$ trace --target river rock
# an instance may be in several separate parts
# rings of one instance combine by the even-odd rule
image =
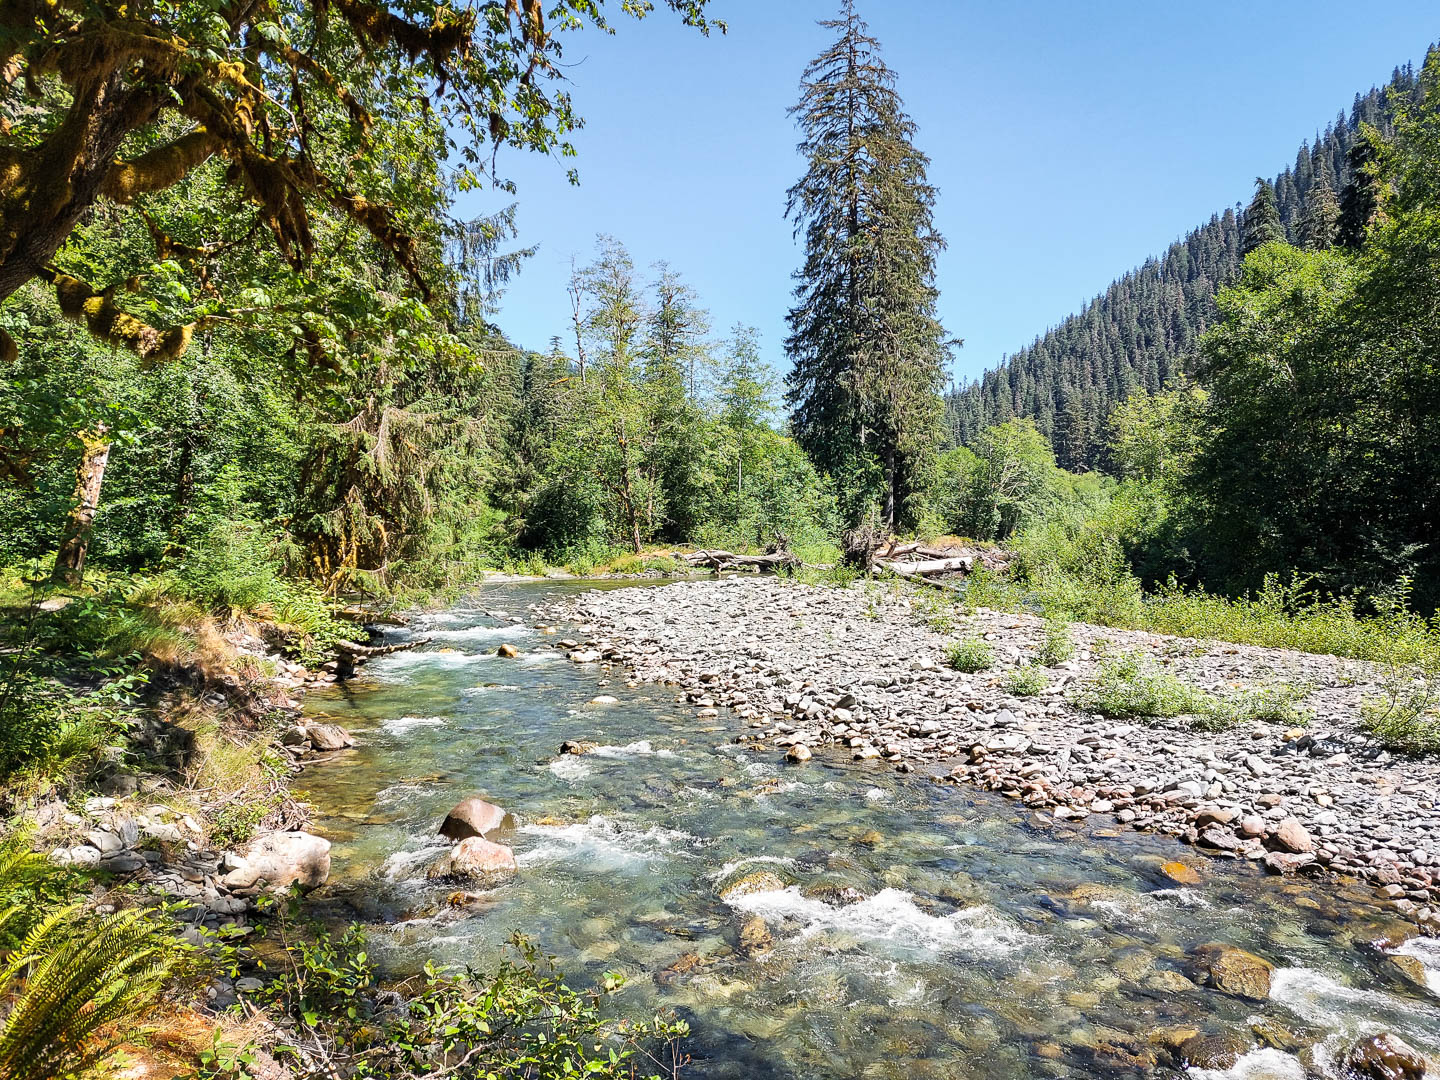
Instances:
[[[433,879],[450,878],[483,877],[514,872],[518,869],[512,848],[476,836],[471,836],[462,840],[449,852],[441,856],[429,869],[428,876]]]
[[[1265,838],[1266,846],[1273,850],[1297,855],[1314,853],[1315,843],[1303,824],[1291,816],[1280,822]]]
[[[794,763],[802,763],[810,760],[813,756],[811,750],[803,743],[795,743],[788,748],[786,755],[786,759]]]
[[[453,806],[438,829],[440,835],[456,840],[463,840],[470,837],[483,837],[503,829],[514,828],[514,818],[502,808],[479,797],[470,797]]]
[[[344,728],[338,725],[311,722],[304,725],[305,732],[314,749],[322,751],[334,751],[354,746],[354,740]]]
[[[1384,1032],[1358,1041],[1345,1058],[1346,1071],[1361,1080],[1422,1080],[1426,1074],[1427,1062],[1423,1055],[1393,1034]]]
[[[1269,998],[1273,965],[1254,954],[1225,943],[1207,943],[1195,947],[1189,954],[1191,975],[1205,985],[1232,996],[1261,1002]]]
[[[1162,865],[1161,870],[1166,877],[1179,884],[1186,885],[1198,885],[1201,881],[1201,876],[1195,869],[1179,861],[1171,861]]]
[[[314,888],[324,883],[330,872],[330,841],[306,832],[276,832],[260,833],[248,843],[239,855],[230,859],[235,866],[223,879],[223,884],[232,889],[247,889],[262,885],[280,889],[295,884],[304,889]]]
[[[767,870],[757,870],[744,874],[721,888],[719,894],[722,900],[732,902],[736,899],[754,893],[784,890],[786,883],[777,873]]]
[[[582,755],[591,752],[596,749],[598,744],[590,741],[564,740],[559,747],[559,753],[563,755]]]
[[[1249,1048],[1249,1040],[1234,1031],[1216,1034],[1199,1034],[1186,1039],[1177,1049],[1177,1053],[1186,1067],[1211,1070],[1225,1070],[1231,1068]]]
[[[497,649],[495,655],[502,658],[508,658],[512,659],[516,658],[520,655],[519,650],[515,645],[508,643],[502,643]]]
[[[768,951],[772,945],[772,937],[764,919],[760,915],[755,915],[745,922],[740,931],[739,940],[742,950],[752,954]]]
[[[1391,971],[1405,981],[1422,990],[1429,991],[1428,973],[1423,962],[1414,956],[1406,954],[1394,954],[1386,957],[1386,963]]]

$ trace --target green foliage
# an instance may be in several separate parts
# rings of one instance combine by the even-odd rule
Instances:
[[[316,1048],[329,1064],[351,1077],[400,1078],[419,1076],[473,1080],[498,1076],[549,1078],[584,1076],[615,1080],[675,1075],[686,1060],[678,1045],[689,1032],[686,1023],[659,1016],[639,1021],[606,1019],[603,1008],[606,997],[624,986],[620,976],[608,976],[597,991],[581,992],[567,985],[553,963],[523,937],[514,937],[494,972],[484,975],[431,965],[400,988],[402,1003],[382,1005],[375,970],[365,950],[364,932],[353,926],[338,937],[317,928],[309,938],[282,933],[286,960],[260,996],[295,1024],[294,1042],[266,1049],[304,1064],[316,1061]]]
[[[981,639],[972,637],[961,641],[951,643],[946,649],[945,656],[947,664],[956,670],[967,673],[977,673],[991,668],[994,664],[994,654],[990,646]]]
[[[1048,684],[1048,678],[1043,666],[1026,664],[1016,668],[1007,673],[1002,684],[1006,692],[1015,696],[1028,697],[1040,694]]]
[[[1197,716],[1211,713],[1216,705],[1215,699],[1167,672],[1155,670],[1137,653],[1128,653],[1103,664],[1099,673],[1078,695],[1076,701],[1080,707],[1109,717],[1150,720],[1188,715]]]
[[[81,1074],[107,1060],[118,1045],[136,1033],[124,1023],[142,1016],[157,1000],[166,979],[181,958],[165,924],[144,909],[132,909],[101,918],[87,913],[78,906],[58,902],[60,874],[41,865],[40,857],[29,853],[30,833],[14,831],[0,847],[0,938],[8,946],[0,970],[0,995],[7,1000],[7,1012],[0,1026],[0,1075],[10,1080],[45,1080]]]
[[[1045,622],[1044,638],[1036,658],[1038,663],[1048,667],[1054,667],[1072,658],[1075,651],[1068,624],[1058,620],[1050,619]]]
[[[1362,705],[1362,725],[1386,747],[1406,753],[1425,754],[1440,751],[1440,654],[1418,664],[1394,664],[1385,678],[1381,695]]]

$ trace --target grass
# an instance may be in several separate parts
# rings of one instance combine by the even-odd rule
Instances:
[[[1029,697],[1039,695],[1048,685],[1048,678],[1044,669],[1040,666],[1027,664],[1012,670],[1006,676],[1002,685],[1007,693],[1020,697]]]
[[[1284,684],[1258,688],[1223,698],[1208,693],[1167,672],[1153,668],[1139,653],[1126,653],[1103,664],[1099,673],[1077,695],[1074,702],[1080,707],[1107,717],[1148,721],[1188,717],[1190,729],[1205,731],[1223,730],[1253,722],[1285,723],[1297,726],[1304,724],[1309,717],[1297,704],[1305,695],[1305,690]]]
[[[1037,662],[1048,667],[1054,667],[1072,658],[1076,652],[1067,623],[1048,619],[1045,626],[1045,635],[1041,646],[1037,654]]]
[[[981,639],[972,637],[949,645],[946,650],[946,663],[955,670],[967,673],[977,673],[991,668],[994,664],[993,650]]]

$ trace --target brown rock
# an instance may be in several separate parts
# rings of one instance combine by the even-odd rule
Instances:
[[[748,953],[759,953],[769,950],[772,945],[772,937],[764,920],[761,916],[756,915],[751,917],[741,928],[739,938],[741,948]]]
[[[314,749],[322,751],[334,751],[354,746],[354,740],[343,727],[334,724],[314,723],[306,723],[303,728]]]
[[[1422,1080],[1426,1074],[1427,1062],[1423,1055],[1397,1037],[1387,1031],[1358,1041],[1346,1057],[1345,1065],[1349,1074],[1362,1080]]]
[[[588,741],[565,740],[559,747],[559,754],[582,755],[595,750],[598,744]]]
[[[502,643],[497,649],[495,655],[504,658],[517,658],[520,654],[518,649],[515,645],[508,643]]]
[[[1263,1001],[1269,998],[1273,966],[1258,956],[1226,943],[1207,943],[1195,947],[1189,954],[1190,973],[1197,981],[1229,995],[1255,1001]]]
[[[1423,990],[1429,991],[1429,983],[1425,966],[1417,957],[1406,954],[1389,955],[1386,959],[1387,966],[1402,979]]]
[[[1179,861],[1172,861],[1164,864],[1161,868],[1162,873],[1171,880],[1183,885],[1195,885],[1200,883],[1201,875],[1193,868]]]
[[[1200,1034],[1188,1039],[1178,1047],[1177,1052],[1185,1066],[1202,1069],[1223,1070],[1231,1068],[1249,1048],[1247,1039],[1235,1032],[1216,1034]]]
[[[1298,820],[1292,817],[1284,819],[1265,838],[1266,846],[1273,850],[1294,854],[1309,854],[1314,852],[1315,844],[1308,831]]]
[[[787,760],[794,763],[802,763],[810,760],[813,756],[809,747],[802,743],[795,743],[788,750],[786,754]]]
[[[483,837],[502,830],[513,828],[514,820],[503,808],[477,797],[471,797],[460,802],[448,813],[438,830],[440,834],[450,839],[461,840],[471,837]]]
[[[1196,813],[1194,821],[1196,828],[1202,830],[1211,825],[1228,825],[1239,816],[1239,811],[1232,807],[1202,806]]]

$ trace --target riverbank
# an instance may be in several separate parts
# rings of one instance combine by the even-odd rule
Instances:
[[[671,684],[703,716],[727,709],[746,727],[735,737],[758,754],[838,754],[1002,792],[1030,807],[1038,824],[1066,827],[1098,821],[1173,835],[1216,857],[1255,859],[1280,874],[1335,872],[1367,880],[1397,913],[1432,931],[1440,926],[1440,764],[1433,759],[1396,757],[1361,729],[1361,706],[1385,693],[1386,672],[1377,665],[1326,656],[1074,624],[1068,628],[1075,655],[1046,668],[1040,662],[1049,630],[1036,617],[982,610],[937,613],[929,598],[873,583],[833,589],[768,578],[738,578],[588,594],[546,613],[581,624],[584,640],[564,643],[572,661],[623,665],[636,681]],[[1244,701],[1221,731],[1186,716],[1147,723],[1106,718],[1087,706],[1101,680],[1124,664],[1174,677],[1214,701]],[[966,674],[947,665],[947,650],[976,641],[993,653],[994,668]]]

